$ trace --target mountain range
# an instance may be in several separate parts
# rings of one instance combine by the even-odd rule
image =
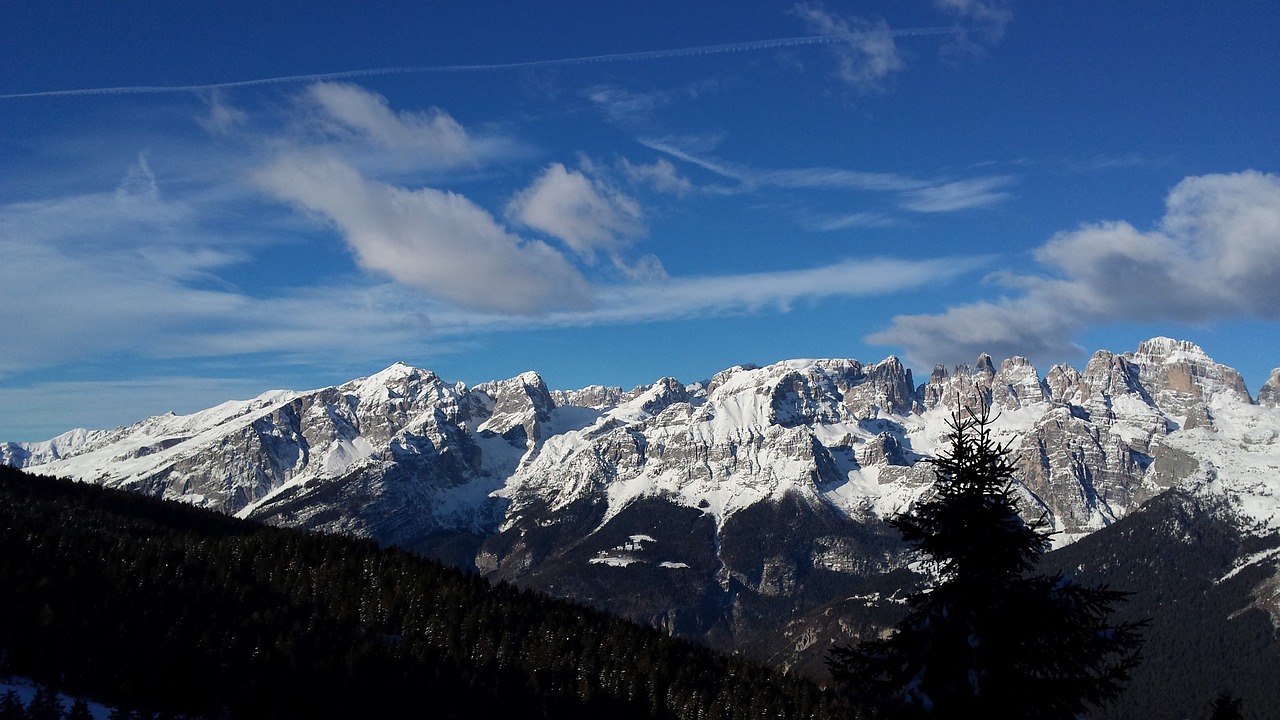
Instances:
[[[880,632],[901,612],[903,596],[921,572],[885,520],[928,492],[934,475],[925,460],[937,451],[953,412],[985,403],[997,416],[995,428],[1016,462],[1023,515],[1055,530],[1056,556],[1102,557],[1098,542],[1142,523],[1167,530],[1178,506],[1225,524],[1237,540],[1212,571],[1219,585],[1244,574],[1252,578],[1233,611],[1256,610],[1280,622],[1280,370],[1252,397],[1238,372],[1215,362],[1193,343],[1157,337],[1126,353],[1096,351],[1082,371],[1059,364],[1042,375],[1026,359],[979,357],[972,365],[935,369],[922,384],[893,356],[872,365],[849,359],[791,360],[763,367],[738,365],[692,385],[667,377],[647,386],[550,390],[536,372],[468,387],[403,363],[342,385],[305,392],[275,391],[185,416],[166,414],[107,431],[75,430],[41,443],[0,443],[3,464],[181,501],[272,524],[364,537],[436,557],[490,576],[572,598],[721,647],[818,674],[831,639]]]

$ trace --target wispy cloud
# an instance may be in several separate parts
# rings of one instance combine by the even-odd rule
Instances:
[[[904,347],[913,362],[924,364],[968,360],[980,352],[1015,354],[1054,359],[1080,352],[1072,338],[1084,328],[1095,324],[1168,322],[1195,323],[1242,317],[1273,319],[1280,315],[1280,176],[1251,172],[1188,177],[1174,187],[1167,197],[1165,215],[1156,229],[1142,232],[1123,220],[1094,224],[1057,235],[1034,252],[1045,273],[1038,275],[1002,274],[991,278],[1020,294],[998,301],[956,306],[941,314],[897,316],[891,327],[868,338],[871,342]]]
[[[885,295],[948,281],[990,262],[988,257],[960,257],[915,261],[884,258],[849,260],[809,269],[728,275],[677,278],[661,283],[601,289],[595,318],[617,320],[650,320],[757,312],[768,309],[787,311],[798,301],[835,297],[865,297]]]
[[[805,225],[809,228],[822,231],[833,231],[857,228],[887,227],[893,225],[895,221],[891,217],[875,212],[857,212],[839,215],[824,215],[807,218]]]
[[[626,126],[635,125],[648,121],[654,112],[661,107],[669,104],[671,97],[670,93],[654,92],[640,92],[615,85],[596,85],[584,91],[583,95],[605,114],[611,121]]]
[[[708,171],[716,175],[748,185],[754,184],[754,172],[749,169],[739,167],[731,163],[709,160],[699,154],[703,152],[709,152],[716,144],[716,140],[703,137],[693,138],[652,138],[642,137],[637,140],[641,145]]]
[[[561,326],[584,326],[632,322],[643,322],[746,314],[766,311],[787,312],[797,302],[838,297],[875,297],[948,282],[990,264],[990,256],[963,256],[916,261],[885,258],[846,260],[814,268],[742,274],[672,277],[653,282],[597,287],[594,307],[588,310],[553,313],[535,319],[538,325]],[[529,327],[521,321],[502,315],[455,314],[445,311],[436,316],[435,330],[444,333],[481,328]]]
[[[993,44],[1001,40],[1008,25],[1014,19],[1008,0],[934,0],[934,4],[937,9],[958,21],[964,29],[962,33],[955,35],[944,47],[944,51],[953,52],[976,52],[982,50],[983,46]]]
[[[671,162],[665,158],[660,158],[649,164],[635,164],[624,158],[620,158],[619,163],[621,171],[631,182],[650,187],[659,192],[682,196],[690,194],[694,191],[694,185],[688,178],[680,174]]]
[[[197,118],[197,122],[204,130],[212,135],[228,135],[247,124],[249,120],[248,114],[242,110],[234,107],[226,102],[221,91],[211,90],[203,94],[208,110],[208,114]]]
[[[943,183],[906,191],[902,195],[901,206],[906,209],[922,213],[934,213],[949,212],[990,206],[1004,201],[1010,198],[1012,194],[1003,189],[1015,181],[1011,176],[989,176]]]
[[[896,173],[881,173],[829,167],[811,167],[765,170],[700,156],[683,148],[670,139],[641,138],[640,142],[649,148],[739,183],[742,192],[763,188],[822,190],[846,190],[893,195],[902,209],[920,213],[950,212],[991,206],[1012,198],[1007,188],[1016,182],[1016,177],[1008,175],[984,176],[959,180],[927,180]]]
[[[793,13],[805,21],[811,31],[839,38],[845,41],[831,46],[838,63],[835,76],[851,87],[862,92],[883,90],[889,77],[906,69],[906,63],[899,52],[893,35],[887,23],[882,19],[871,20],[854,16],[843,17],[829,12],[820,4],[800,3],[793,6]]]
[[[848,189],[878,192],[910,192],[930,189],[930,183],[899,174],[869,172],[826,167],[812,167],[757,172],[749,175],[754,183],[774,187],[812,189]]]

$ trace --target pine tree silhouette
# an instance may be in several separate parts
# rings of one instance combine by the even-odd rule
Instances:
[[[1141,644],[1140,623],[1110,623],[1107,618],[1128,593],[1082,586],[1063,575],[1033,575],[1039,557],[1050,548],[1049,533],[1020,517],[1009,450],[992,439],[994,419],[985,406],[976,412],[958,410],[949,421],[949,448],[931,461],[936,473],[935,494],[889,521],[928,563],[937,580],[909,597],[909,613],[887,637],[835,648],[827,661],[833,674],[869,706],[895,713],[941,717],[1074,718],[1091,705],[1102,705],[1121,694]]]
[[[0,720],[27,720],[28,716],[24,705],[14,690],[11,688],[6,690],[4,694],[0,696]]]

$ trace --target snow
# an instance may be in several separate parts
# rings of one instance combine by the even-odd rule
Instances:
[[[603,564],[612,567],[625,567],[637,561],[635,558],[623,556],[622,557],[614,556],[603,556],[593,558],[589,560],[589,564]]]
[[[544,427],[548,435],[559,435],[591,427],[597,424],[604,415],[599,409],[576,406],[562,406],[554,409],[550,414],[550,418]]]
[[[1238,561],[1235,567],[1226,574],[1217,580],[1215,584],[1225,582],[1229,580],[1240,572],[1249,567],[1273,560],[1280,560],[1280,547],[1255,553]]]
[[[1190,453],[1211,469],[1213,479],[1198,489],[1204,492],[1222,493],[1245,523],[1245,530],[1261,535],[1280,531],[1280,433],[1280,409],[1262,407],[1234,401],[1228,396],[1214,396],[1208,405],[1214,419],[1214,429],[1198,428],[1172,434],[1164,439],[1170,446]]]
[[[362,436],[358,436],[352,439],[339,439],[334,441],[324,456],[322,463],[323,472],[329,476],[339,476],[355,465],[372,457],[378,450]]]
[[[189,415],[163,415],[147,419],[132,426],[105,433],[73,455],[38,466],[41,473],[85,481],[111,480],[112,484],[125,485],[132,479],[139,479],[156,473],[193,449],[206,447],[229,435],[242,429],[245,423],[267,416],[294,400],[300,393],[285,391],[270,391],[248,401],[232,401]],[[104,437],[114,438],[108,443],[99,442]]]

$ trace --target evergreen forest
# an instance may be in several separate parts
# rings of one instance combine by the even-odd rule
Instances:
[[[0,467],[0,675],[27,677],[46,687],[129,711],[134,717],[297,718],[408,716],[437,718],[530,717],[579,718],[848,718],[853,711],[816,685],[572,603],[481,578],[401,550],[382,548],[371,542],[264,526],[180,504]]]

